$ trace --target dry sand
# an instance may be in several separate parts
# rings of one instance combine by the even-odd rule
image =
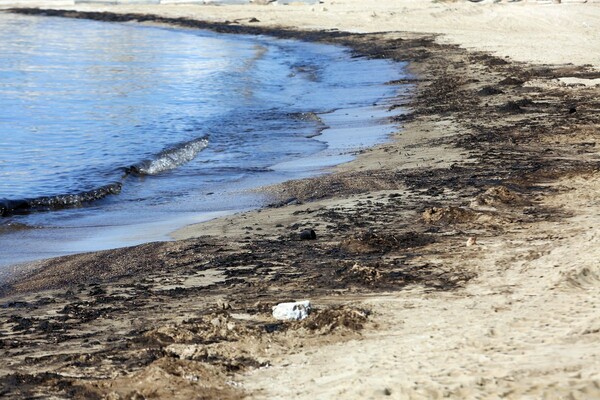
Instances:
[[[0,333],[2,395],[12,399],[30,396],[96,398],[247,398],[266,399],[471,398],[600,399],[600,202],[598,135],[600,130],[600,4],[564,4],[345,0],[310,6],[77,6],[78,11],[97,10],[237,23],[216,29],[308,38],[352,46],[359,54],[409,60],[416,94],[394,142],[376,147],[327,176],[282,184],[269,190],[279,199],[295,198],[299,204],[268,208],[189,227],[176,233],[178,241],[43,261],[29,276],[5,288]],[[269,319],[269,307],[282,300],[310,298],[318,309],[306,322],[282,324]],[[388,33],[349,36],[337,32],[295,33],[281,27]],[[298,231],[314,227],[317,241],[297,241]],[[74,17],[116,18],[108,15],[70,14]]]

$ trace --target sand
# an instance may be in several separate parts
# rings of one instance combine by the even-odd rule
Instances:
[[[73,6],[79,11],[132,12],[215,22],[238,21],[213,29],[299,38],[344,44],[363,55],[409,60],[415,94],[392,142],[375,147],[323,177],[285,183],[265,190],[273,194],[274,206],[188,227],[173,234],[179,241],[60,258],[32,265],[30,274],[3,289],[0,377],[4,397],[113,398],[248,398],[260,399],[471,398],[600,398],[600,340],[599,193],[597,134],[600,128],[599,3],[484,2],[346,1],[316,5],[264,6]],[[281,323],[270,318],[270,306],[293,299],[311,299],[317,310],[305,322]],[[298,232],[309,227],[318,233],[315,241],[299,241]],[[117,19],[117,15],[70,13],[70,17]],[[152,19],[154,23],[192,23]]]

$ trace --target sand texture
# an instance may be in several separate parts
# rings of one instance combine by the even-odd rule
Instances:
[[[271,206],[176,231],[176,241],[59,258],[35,263],[20,277],[2,288],[0,338],[0,395],[6,398],[205,399],[438,399],[600,399],[600,160],[597,139],[600,129],[599,4],[592,3],[376,1],[345,0],[314,5],[190,6],[76,6],[77,11],[43,11],[54,16],[167,24],[229,32],[263,34],[341,44],[353,48],[357,55],[408,61],[413,91],[407,114],[397,117],[399,130],[392,141],[362,152],[356,160],[319,177],[289,182],[264,189],[274,197]],[[271,318],[271,307],[279,302],[310,299],[316,310],[303,322],[282,322]],[[302,230],[314,229],[316,240],[301,240]],[[407,107],[404,97],[396,105]]]

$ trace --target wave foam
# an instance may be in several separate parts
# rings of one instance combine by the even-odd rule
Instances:
[[[68,194],[53,196],[47,196],[36,198],[14,200],[0,199],[0,217],[6,217],[17,214],[28,214],[33,212],[55,210],[79,207],[87,203],[99,200],[108,196],[121,193],[122,186],[121,182],[117,182],[87,191],[72,194]]]
[[[200,152],[208,146],[208,137],[203,137],[188,142],[182,143],[174,147],[162,151],[153,160],[146,160],[127,168],[127,172],[142,175],[155,175],[178,167],[193,160],[197,155]]]

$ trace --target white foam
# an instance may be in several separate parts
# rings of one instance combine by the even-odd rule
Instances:
[[[136,167],[136,172],[147,175],[155,175],[178,167],[193,160],[197,155],[200,152],[208,146],[208,141],[205,137],[201,139],[195,140],[162,152],[155,159]]]

